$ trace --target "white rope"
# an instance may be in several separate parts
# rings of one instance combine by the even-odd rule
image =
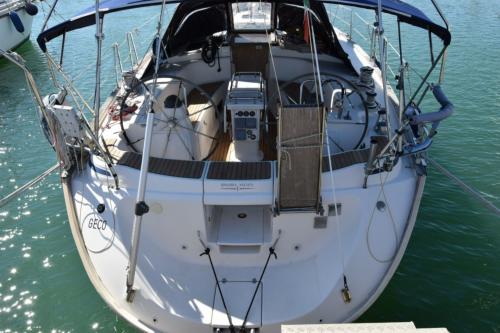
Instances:
[[[367,247],[370,255],[374,260],[380,263],[387,263],[393,261],[397,254],[399,246],[399,238],[397,230],[397,226],[390,208],[389,201],[386,195],[385,191],[384,186],[390,174],[391,173],[387,172],[385,177],[386,178],[382,179],[382,173],[379,173],[380,185],[380,190],[377,197],[376,201],[377,203],[382,195],[384,197],[386,206],[388,211],[395,238],[395,247],[394,254],[390,258],[386,259],[381,259],[377,257],[374,253],[369,240],[369,232],[370,232],[374,217],[376,208],[376,202],[375,204],[371,213],[368,225],[366,236]],[[379,162],[377,159],[377,167],[380,168]]]

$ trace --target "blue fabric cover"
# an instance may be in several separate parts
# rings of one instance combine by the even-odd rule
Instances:
[[[20,18],[18,14],[14,11],[10,11],[9,14],[10,19],[16,30],[20,33],[24,33],[25,29],[21,19]]]

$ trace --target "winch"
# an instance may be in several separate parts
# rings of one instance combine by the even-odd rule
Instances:
[[[234,74],[229,84],[225,106],[226,110],[226,114],[229,113],[231,117],[231,134],[232,142],[229,151],[228,159],[234,161],[241,161],[245,162],[258,161],[263,160],[263,153],[259,150],[260,132],[260,120],[265,109],[266,100],[265,87],[265,83],[261,73],[238,72]]]

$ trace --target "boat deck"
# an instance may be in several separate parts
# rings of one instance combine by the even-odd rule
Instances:
[[[174,160],[151,157],[150,162],[150,172],[163,175],[185,178],[200,178],[203,173],[205,162],[201,161]],[[116,147],[117,137],[106,140],[106,147],[115,162],[119,165],[127,166],[136,169],[140,169],[142,156],[141,154],[134,152],[126,152]],[[365,148],[331,155],[332,169],[337,170],[348,167],[353,165],[367,162],[369,155],[369,148]],[[216,149],[208,161],[212,162],[225,162],[231,141],[229,134],[224,134],[221,138]],[[266,140],[262,139],[260,145],[263,152],[265,161],[272,161],[276,160],[276,145],[275,140]],[[328,172],[329,168],[328,157],[324,155],[322,165],[322,172]],[[231,162],[226,163],[210,163],[218,166],[219,173],[223,170],[228,170],[221,164],[235,164]],[[378,148],[378,153],[382,150],[388,141],[384,138]],[[238,172],[238,179],[254,179],[252,178],[245,178],[245,172]],[[261,175],[260,171],[249,173],[248,177],[257,177],[252,175],[256,174]],[[275,126],[270,126],[270,131],[275,131]],[[237,165],[245,165],[250,163],[241,162]],[[275,137],[273,134],[267,137]]]

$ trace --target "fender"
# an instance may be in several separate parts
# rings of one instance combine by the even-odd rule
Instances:
[[[10,19],[16,30],[20,33],[24,33],[25,29],[21,19],[18,14],[14,11],[10,11],[9,14]]]

